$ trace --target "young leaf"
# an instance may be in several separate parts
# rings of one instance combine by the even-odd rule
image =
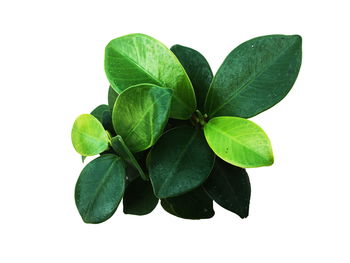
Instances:
[[[111,133],[114,134],[114,130],[113,128],[111,111],[108,105],[102,104],[95,108],[91,113],[91,115],[93,115],[95,117],[102,123],[103,127]]]
[[[202,54],[195,50],[188,47],[183,46],[179,45],[175,45],[170,49],[176,56],[179,60],[186,71],[192,83],[196,96],[197,103],[197,107],[200,111],[204,112],[204,104],[207,93],[213,77],[212,71],[207,61]]]
[[[196,102],[194,92],[190,81],[185,71],[180,63],[173,53],[168,48],[158,41],[146,35],[140,34],[131,34],[112,40],[107,46],[105,52],[105,71],[108,79],[112,87],[119,93],[131,86],[142,83],[150,83],[161,87],[173,89],[174,90],[170,115],[172,118],[183,119],[188,119],[196,108]]]
[[[207,181],[202,185],[211,198],[217,203],[224,208],[237,214],[242,218],[246,218],[249,213],[249,206],[251,191],[250,183],[248,175],[245,169],[237,167],[225,162],[218,158],[216,158],[215,163],[213,170]]]
[[[113,108],[116,100],[119,94],[110,86],[109,85],[108,96],[108,105],[110,109],[111,113],[113,110]]]
[[[104,128],[100,122],[92,115],[88,114],[81,114],[75,121],[73,125],[71,136],[73,145],[77,152],[84,156],[92,156],[100,153],[104,151],[108,148],[108,143],[109,141],[108,136]]]
[[[100,223],[110,218],[116,210],[124,194],[125,182],[125,170],[124,165],[121,159],[115,155],[110,154],[101,156],[88,163],[81,173],[77,182],[75,190],[75,197],[76,205],[83,220],[87,223]]]
[[[242,118],[234,117],[217,117],[210,120],[204,127],[204,131],[206,139],[209,145],[216,154],[225,161],[237,166],[245,168],[273,165],[273,156],[271,144],[269,139],[263,130],[257,125],[251,121]]]
[[[129,184],[126,189],[123,200],[123,210],[125,214],[141,215],[145,215],[151,213],[158,204],[158,198],[154,196],[154,195],[151,183],[149,181],[145,181],[138,177]]]
[[[138,162],[135,158],[131,151],[129,149],[124,142],[121,136],[120,135],[116,135],[118,136],[113,137],[111,141],[112,148],[113,148],[115,152],[125,160],[137,170],[142,178],[144,179],[142,180],[148,180],[147,176],[144,173]]]
[[[212,200],[201,187],[184,194],[180,196],[170,198],[162,199],[161,204],[164,210],[173,215],[181,218],[188,219],[207,219],[213,217],[215,213],[213,209],[213,204]]]
[[[203,183],[209,175],[212,169],[214,161],[214,154],[208,146],[201,130],[188,126],[183,126],[172,129],[166,132],[159,140],[155,146],[151,149],[148,166],[151,180],[155,194],[159,198],[167,198],[183,194],[197,187]]]
[[[132,152],[137,152],[142,151],[152,146],[160,136],[164,128],[169,116],[169,111],[171,102],[172,90],[158,87],[150,84],[143,84],[131,87],[120,94],[114,106],[112,117],[114,128],[117,134],[121,136]]]
[[[275,105],[285,97],[292,87],[297,77],[301,64],[302,54],[301,47],[302,41],[300,36],[296,35],[287,36],[285,35],[270,35],[252,39],[240,45],[229,54],[219,69],[215,76],[208,92],[205,104],[205,108],[210,117],[219,116],[235,116],[245,118],[249,118],[258,114]]]

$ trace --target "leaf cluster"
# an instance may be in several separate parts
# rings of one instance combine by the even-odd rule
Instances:
[[[89,114],[82,114],[75,120],[72,130],[72,140],[74,148],[82,157],[100,155],[85,166],[78,179],[75,190],[75,201],[82,219],[87,223],[101,223],[112,216],[123,199],[123,213],[138,215],[149,214],[159,203],[168,213],[186,219],[201,219],[214,217],[213,201],[242,218],[248,217],[251,188],[246,168],[272,165],[274,160],[271,144],[267,135],[258,125],[248,119],[272,107],[286,96],[296,80],[301,64],[301,37],[297,35],[270,35],[251,39],[238,46],[228,55],[215,75],[203,55],[193,49],[179,45],[169,48],[153,38],[142,34],[131,34],[112,40],[105,49],[105,71],[110,84],[108,92],[108,105],[100,105]]]

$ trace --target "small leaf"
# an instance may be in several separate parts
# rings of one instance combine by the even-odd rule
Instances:
[[[207,95],[205,106],[206,112],[210,117],[219,116],[235,116],[245,118],[250,118],[262,112],[275,105],[285,97],[292,87],[297,77],[301,65],[302,55],[301,47],[302,41],[301,37],[297,35],[285,36],[287,35],[270,35],[252,39],[240,45],[229,54],[219,69],[214,78]]]
[[[208,89],[210,85],[213,78],[213,74],[211,69],[207,61],[202,54],[195,50],[188,47],[183,46],[179,45],[175,45],[170,49],[176,56],[179,60],[186,71],[192,83],[196,96],[197,103],[197,107],[200,111],[204,112],[204,104]]]
[[[162,207],[169,213],[178,217],[186,219],[207,219],[213,217],[215,213],[213,209],[213,204],[212,200],[201,187],[198,188],[180,196],[170,198],[162,199],[161,202]]]
[[[125,214],[141,215],[145,215],[151,213],[157,205],[158,201],[158,198],[154,196],[154,195],[151,183],[149,181],[145,181],[138,177],[130,183],[126,189],[123,200],[123,210]]]
[[[209,175],[212,169],[214,161],[214,154],[208,146],[201,130],[186,126],[172,129],[165,133],[151,150],[149,160],[149,171],[151,180],[155,194],[158,198],[167,198],[183,194],[197,187],[203,183]]]
[[[204,127],[205,136],[209,145],[216,154],[225,161],[237,166],[245,168],[273,165],[273,156],[271,144],[269,139],[263,130],[257,125],[251,121],[242,118],[234,117],[217,117],[210,120]]]
[[[214,168],[211,174],[203,186],[206,191],[213,200],[217,203],[224,208],[237,214],[242,218],[246,218],[249,213],[249,206],[251,191],[250,183],[248,175],[245,169],[237,167],[225,162],[218,158],[216,158]]]
[[[87,223],[100,223],[110,218],[116,210],[124,194],[125,182],[125,170],[124,165],[121,159],[115,155],[108,154],[110,155],[104,155],[95,159],[86,165],[86,166],[82,171],[77,182],[75,190],[75,197],[76,205],[83,220]]]
[[[118,136],[113,137],[111,141],[111,144],[115,152],[125,160],[137,170],[142,178],[145,180],[148,180],[147,176],[144,173],[138,162],[135,158],[135,157],[126,145],[123,140],[121,136],[117,135]]]
[[[114,127],[117,134],[121,136],[132,152],[137,152],[142,151],[152,146],[160,136],[164,128],[169,116],[169,112],[171,101],[172,90],[162,88],[148,84],[143,84],[131,87],[120,94],[114,106],[112,118]]]
[[[82,155],[87,156],[92,156],[100,153],[104,151],[108,148],[108,136],[104,128],[100,122],[93,116],[89,114],[81,114],[75,121],[73,125],[71,136],[73,145],[76,151]]]
[[[131,34],[112,40],[107,46],[105,52],[105,71],[108,79],[113,89],[119,93],[132,86],[142,83],[149,83],[158,86],[172,89],[174,92],[171,109],[171,117],[179,119],[188,119],[196,108],[196,102],[194,92],[190,81],[185,71],[180,63],[173,53],[164,45],[155,39],[143,34]]]
[[[92,115],[98,119],[102,124],[104,128],[113,134],[114,134],[114,130],[112,122],[112,118],[111,111],[108,105],[102,104],[95,108],[91,113],[91,115]]]
[[[87,157],[82,155],[81,157],[82,159],[82,163],[84,163],[84,162],[86,158]]]
[[[111,113],[113,110],[113,108],[116,100],[119,95],[111,86],[109,86],[108,95],[108,105],[110,109]]]

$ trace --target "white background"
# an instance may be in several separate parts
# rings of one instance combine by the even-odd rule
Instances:
[[[349,9],[344,1],[197,1],[72,1],[3,0],[0,4],[0,105],[1,109],[0,214],[0,262],[261,262],[350,262],[350,236],[349,107],[349,42]],[[252,119],[266,130],[273,144],[276,164],[268,168],[249,169],[252,187],[250,216],[243,220],[215,205],[216,216],[210,220],[188,221],[170,216],[159,207],[150,215],[142,217],[123,215],[121,208],[109,221],[99,225],[88,225],[83,223],[76,209],[73,194],[76,180],[83,166],[70,141],[70,132],[73,121],[80,113],[89,113],[97,104],[106,103],[108,83],[103,70],[104,47],[111,39],[133,32],[149,34],[169,46],[176,43],[193,47],[204,54],[215,72],[229,51],[242,42],[257,36],[276,33],[287,34],[300,34],[303,38],[303,62],[301,71],[293,89],[280,104]]]

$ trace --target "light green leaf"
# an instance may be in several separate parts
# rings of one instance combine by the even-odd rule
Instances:
[[[77,152],[84,156],[92,156],[100,153],[104,151],[108,148],[108,143],[109,141],[108,136],[102,124],[93,116],[89,114],[82,114],[74,122],[71,134],[72,142],[74,147]]]
[[[214,154],[206,142],[202,130],[187,126],[182,126],[170,130],[165,133],[151,150],[149,155],[148,166],[150,178],[152,183],[155,195],[159,198],[166,198],[181,195],[199,186],[206,180],[210,173],[214,163]]]
[[[118,156],[110,154],[106,154],[95,159],[86,165],[86,166],[82,171],[77,182],[75,190],[75,197],[76,205],[83,220],[87,223],[100,223],[106,220],[112,216],[116,210],[123,196],[125,187],[125,168],[123,162]]]
[[[297,77],[301,65],[302,53],[301,48],[302,40],[300,36],[296,35],[287,36],[285,35],[270,35],[252,39],[240,45],[229,54],[219,69],[215,76],[208,92],[205,104],[205,108],[210,117],[219,116],[235,116],[245,118],[250,118],[275,105],[285,97],[292,87]]]
[[[146,149],[152,146],[160,136],[165,126],[169,116],[169,111],[171,102],[172,90],[158,87],[150,84],[143,84],[131,87],[120,94],[114,106],[112,116],[114,128],[117,134],[121,136],[130,150],[133,152],[138,152]]]
[[[173,53],[163,44],[151,37],[141,34],[131,34],[112,40],[107,46],[105,52],[105,71],[108,79],[111,85],[119,94],[129,87],[142,83],[150,83],[161,87],[173,89],[174,93],[172,103],[170,115],[172,118],[183,119],[188,119],[196,108],[196,102],[193,88],[189,79],[185,71],[180,63]]]
[[[204,127],[205,136],[209,145],[216,154],[225,161],[237,166],[244,168],[256,167],[272,165],[273,163],[273,156],[271,144],[269,139],[263,130],[257,125],[251,121],[242,118],[234,117],[217,117],[210,120]]]

